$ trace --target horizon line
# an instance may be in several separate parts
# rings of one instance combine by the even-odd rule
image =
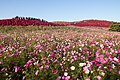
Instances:
[[[116,20],[104,19],[91,18],[85,19],[73,20],[56,20],[58,19],[54,20],[49,20],[41,18],[29,16],[26,17],[35,18],[40,19],[41,19],[45,20],[49,22],[57,22],[58,21],[63,22],[61,21],[68,22],[75,22],[87,20],[100,20],[113,22],[120,22],[120,21]],[[4,18],[6,17],[2,18],[4,17],[0,18],[0,20],[11,19],[16,17],[15,15],[14,17],[13,17]],[[17,16],[20,17],[24,17],[26,16]]]

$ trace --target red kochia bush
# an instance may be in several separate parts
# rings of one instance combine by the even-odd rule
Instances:
[[[14,17],[16,18],[8,19],[0,20],[0,26],[62,26],[64,25],[57,24],[51,23],[53,22],[48,22],[42,19],[42,20],[34,18],[30,18],[20,17]]]
[[[17,17],[10,19],[8,19],[0,20],[0,26],[76,26],[83,27],[87,26],[100,27],[110,27],[112,23],[113,22],[102,20],[86,20],[78,22],[48,22],[42,19],[42,20],[34,18],[26,17],[27,18],[23,17],[18,17],[17,15]]]
[[[72,25],[77,26],[83,27],[86,26],[101,27],[111,27],[109,26],[113,23],[112,22],[103,20],[84,20],[86,21],[77,22],[73,22]]]
[[[55,22],[53,23],[58,24],[66,26],[74,26],[83,27],[87,26],[98,27],[110,27],[112,23],[113,22],[102,20],[83,20],[85,21],[73,22],[63,22],[65,21],[61,22]]]

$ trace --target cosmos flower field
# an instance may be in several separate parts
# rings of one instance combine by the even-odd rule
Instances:
[[[91,29],[87,28],[87,29],[83,28],[58,26],[54,27],[50,26],[49,27],[43,26],[25,26],[27,27],[21,26],[23,27],[0,27],[0,79],[5,80],[120,80],[120,33],[118,32],[110,32],[106,30],[102,29]]]

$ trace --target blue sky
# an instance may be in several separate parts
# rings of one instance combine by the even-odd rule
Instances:
[[[7,18],[11,18],[17,16],[29,17],[33,17],[47,20],[48,21],[76,21],[90,19],[97,19],[115,21],[120,21],[120,0],[0,0],[0,19]]]

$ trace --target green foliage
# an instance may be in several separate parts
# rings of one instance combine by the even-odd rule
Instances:
[[[106,74],[103,78],[103,80],[115,80],[120,79],[120,75],[116,73],[109,73],[111,72],[107,73]]]
[[[110,28],[109,30],[111,31],[115,31],[120,32],[120,24],[114,23],[113,23]]]

